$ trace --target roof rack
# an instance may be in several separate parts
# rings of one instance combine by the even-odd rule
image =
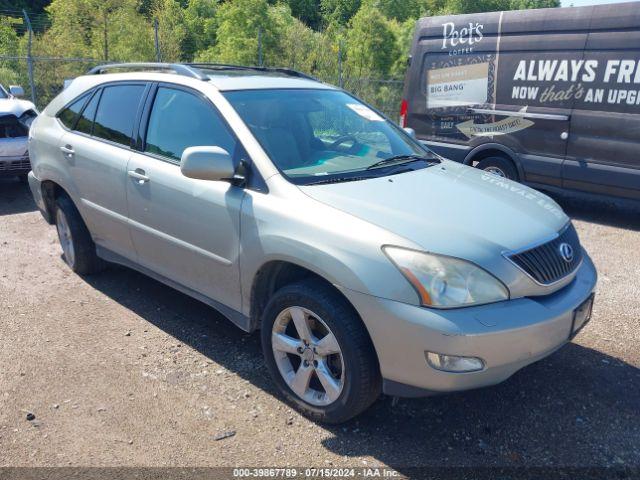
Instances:
[[[247,70],[252,71],[273,72],[295,77],[318,81],[315,77],[306,74],[296,70],[288,68],[280,67],[247,66],[229,64],[215,63],[186,63],[184,65],[198,69],[225,70]]]
[[[221,71],[226,70],[269,72],[278,73],[289,76],[318,81],[316,78],[293,69],[278,67],[246,66],[217,63],[167,63],[145,62],[135,62],[133,63],[114,63],[101,65],[94,67],[87,72],[87,75],[101,74],[106,73],[110,70],[126,69],[171,71],[177,74],[201,80],[209,80],[209,77],[200,70],[202,69],[217,70]]]
[[[126,69],[132,69],[159,70],[172,71],[177,74],[201,80],[208,80],[207,76],[185,64],[171,63],[140,62],[138,63],[115,63],[96,66],[88,71],[87,75],[101,74],[105,73],[109,70]]]

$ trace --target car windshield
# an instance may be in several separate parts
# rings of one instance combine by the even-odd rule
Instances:
[[[411,164],[410,170],[430,165],[420,159],[434,160],[435,156],[399,128],[353,97],[342,91],[318,89],[263,89],[225,92],[225,96],[245,122],[280,171],[295,184],[304,184],[355,179],[398,173],[398,164]]]

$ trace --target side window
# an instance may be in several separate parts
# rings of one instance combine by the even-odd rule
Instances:
[[[143,85],[116,85],[104,87],[96,113],[93,131],[94,136],[115,142],[124,145],[129,145],[138,108],[145,86]]]
[[[100,96],[100,92],[96,92],[91,99],[82,112],[78,119],[74,130],[84,133],[88,134],[92,134],[92,128],[97,107]]]
[[[160,87],[157,92],[149,120],[146,139],[145,151],[167,157],[179,161],[184,150],[192,146],[218,146],[225,149],[233,156],[235,148],[236,141],[213,107],[195,95],[182,90]]]
[[[73,129],[78,114],[81,110],[88,98],[88,95],[84,95],[75,101],[58,113],[58,117],[61,122],[69,129]]]

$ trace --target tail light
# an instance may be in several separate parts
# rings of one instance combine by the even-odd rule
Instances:
[[[406,99],[403,99],[401,103],[400,110],[400,114],[399,121],[401,128],[405,128],[407,125],[408,103]]]

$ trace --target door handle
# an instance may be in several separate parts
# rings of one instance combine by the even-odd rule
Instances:
[[[129,170],[127,175],[137,180],[139,184],[143,184],[149,181],[150,180],[148,176],[146,176],[145,171],[141,169],[138,169],[134,170]]]
[[[75,152],[72,146],[67,144],[67,145],[59,147],[65,157],[70,158],[74,156]]]

